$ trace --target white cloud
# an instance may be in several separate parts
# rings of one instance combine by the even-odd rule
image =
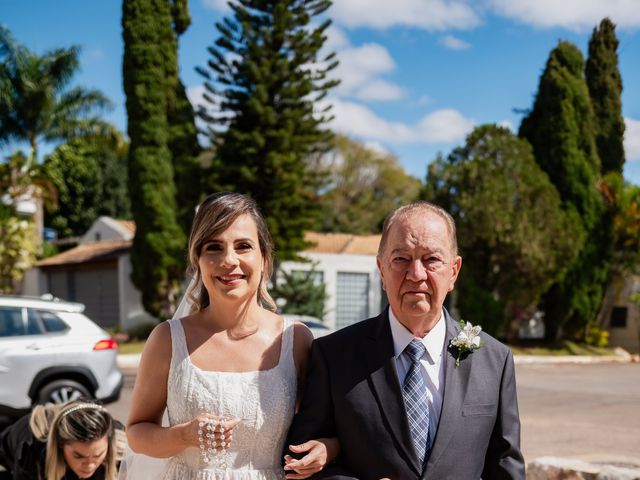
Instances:
[[[621,28],[627,27],[631,28],[640,26],[640,5],[637,0],[487,0],[489,7],[497,14],[533,26],[543,28],[561,27],[576,31],[590,30],[600,22],[602,18],[608,17]]]
[[[346,34],[343,30],[333,24],[326,30],[327,39],[323,45],[323,49],[329,52],[345,48],[350,46],[350,43]]]
[[[461,140],[470,132],[474,125],[473,121],[465,117],[458,111],[451,109],[443,109],[432,112],[425,116],[417,123],[412,125],[399,122],[390,122],[377,116],[374,112],[362,105],[338,99],[332,99],[334,118],[331,127],[340,132],[372,141],[395,143],[447,143]]]
[[[338,23],[351,27],[362,27],[386,28],[396,25],[402,25],[422,28],[432,31],[440,31],[451,28],[466,29],[477,26],[480,22],[480,18],[467,2],[458,0],[398,0],[392,1],[350,0],[339,0],[333,3],[330,14]]]
[[[498,122],[497,121],[497,125],[501,127],[509,129],[512,133],[516,133],[515,127],[514,126],[512,122],[508,120],[503,120]]]
[[[369,101],[377,100],[382,101],[395,100],[403,97],[405,92],[401,87],[382,79],[375,77],[393,71],[396,66],[394,60],[385,48],[378,44],[371,43],[349,48],[338,52],[340,63],[333,75],[342,81],[335,91],[337,96],[350,96]]]
[[[640,161],[640,121],[626,117],[625,120],[626,130],[625,128],[624,143],[625,155],[627,161]]]
[[[439,43],[447,48],[451,50],[464,50],[470,48],[472,45],[452,35],[447,35],[439,39]]]
[[[367,101],[372,100],[384,101],[387,100],[396,100],[404,97],[405,93],[404,89],[392,83],[382,80],[373,80],[365,84],[353,94],[354,96],[359,99]]]
[[[203,96],[205,91],[204,85],[194,85],[196,86],[191,86],[186,89],[186,93],[187,97],[194,108],[198,108],[201,105],[207,107],[208,105]]]
[[[375,152],[382,155],[388,155],[391,153],[381,142],[375,141],[366,141],[365,140],[364,145],[366,148]]]

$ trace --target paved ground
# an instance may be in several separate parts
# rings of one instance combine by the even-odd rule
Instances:
[[[609,363],[605,364],[517,364],[518,395],[522,424],[522,446],[527,463],[540,456],[568,457],[593,462],[640,465],[640,363]],[[127,369],[126,382],[120,401],[109,407],[116,418],[125,421],[131,399],[131,390],[135,373],[135,369]]]
[[[617,364],[616,363],[583,365],[517,365],[518,394],[522,425],[522,445],[527,462],[541,456],[569,457],[588,461],[640,465],[640,363]]]

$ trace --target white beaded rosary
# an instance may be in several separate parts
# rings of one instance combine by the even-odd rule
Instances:
[[[200,451],[203,462],[210,465],[215,463],[218,468],[227,469],[227,452],[226,448],[228,444],[226,441],[224,424],[226,420],[209,418],[204,420],[199,420],[198,438]],[[219,443],[215,438],[216,432],[219,434],[220,439]]]

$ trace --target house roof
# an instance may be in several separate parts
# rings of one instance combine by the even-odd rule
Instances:
[[[81,244],[73,248],[35,263],[35,267],[44,267],[73,264],[77,264],[93,262],[115,258],[120,252],[128,250],[132,244],[132,240],[125,240],[120,239],[116,240],[106,240]]]
[[[357,254],[362,255],[376,255],[381,236],[380,234],[372,235],[357,235],[341,233],[329,233],[307,232],[304,239],[316,245],[304,250],[309,253]]]
[[[364,255],[376,255],[381,235],[371,235],[361,236],[352,234],[307,232],[304,239],[315,244],[304,251],[311,253],[347,254]],[[129,249],[134,241],[119,238],[118,240],[105,240],[85,243],[36,263],[35,267],[44,267],[95,262],[115,258]],[[118,223],[128,224],[135,233],[135,226],[134,222],[120,221]]]
[[[134,221],[126,220],[117,220],[118,224],[119,224],[125,229],[129,231],[130,233],[135,234],[136,230],[136,225]]]

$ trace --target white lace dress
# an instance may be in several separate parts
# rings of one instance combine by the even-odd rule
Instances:
[[[296,371],[293,358],[293,330],[292,321],[284,320],[282,340],[278,365],[268,370],[244,372],[218,372],[201,370],[192,363],[189,357],[183,328],[179,319],[169,320],[172,340],[172,357],[168,380],[167,408],[170,425],[188,422],[200,414],[207,413],[238,418],[241,422],[234,428],[232,446],[226,451],[227,467],[223,469],[203,462],[198,448],[192,447],[173,457],[169,461],[163,478],[167,480],[280,480],[284,478],[284,472],[281,466],[282,453],[288,429],[294,413],[296,390]]]

